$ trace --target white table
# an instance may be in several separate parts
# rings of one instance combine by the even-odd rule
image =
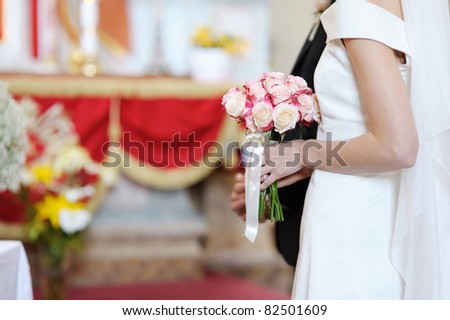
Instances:
[[[31,275],[28,260],[22,242],[18,241],[8,241],[4,240],[0,242],[0,300],[29,300],[33,299],[33,295]]]

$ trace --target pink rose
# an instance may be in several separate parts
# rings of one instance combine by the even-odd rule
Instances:
[[[227,112],[231,117],[238,118],[242,116],[247,103],[247,96],[238,89],[236,88],[232,88],[223,96],[222,100],[222,104]]]
[[[297,96],[298,107],[302,116],[302,121],[308,123],[309,123],[313,122],[315,115],[318,111],[317,105],[313,95],[304,94],[300,94],[302,95]]]
[[[307,82],[302,78],[297,76],[289,75],[287,78],[286,83],[293,95],[294,94],[303,91],[308,88]]]
[[[289,130],[294,129],[296,125],[300,119],[300,114],[298,108],[294,105],[286,103],[281,103],[275,107],[273,111],[273,118],[275,127],[275,131],[279,132],[280,134],[284,133]]]
[[[248,112],[248,113],[244,115],[244,119],[246,124],[246,128],[252,132],[254,133],[258,131],[260,131],[255,123],[254,118],[252,112]]]
[[[266,100],[261,100],[263,101],[258,102],[253,106],[252,111],[253,118],[256,125],[260,130],[265,131],[270,130],[273,126],[273,120],[272,116],[273,112],[273,108],[271,102]]]
[[[263,82],[264,87],[268,90],[270,90],[271,87],[275,85],[278,85],[285,84],[285,76],[283,73],[279,72],[269,72],[271,73],[267,73],[267,75],[264,81]]]
[[[223,94],[222,101],[222,105],[225,106],[225,105],[234,94],[236,94],[236,92],[240,92],[241,91],[237,88],[230,88],[228,92],[224,95]]]
[[[268,73],[266,72],[262,74],[257,80],[258,80],[263,83],[265,83],[263,82],[267,79]]]
[[[269,93],[272,99],[274,105],[277,105],[282,102],[288,101],[291,97],[291,91],[287,85],[283,84],[275,84],[269,89]]]
[[[261,81],[259,80],[254,80],[250,81],[247,81],[244,85],[244,87],[249,95],[251,96],[253,101],[256,101],[264,99],[268,93],[264,87],[263,86]]]

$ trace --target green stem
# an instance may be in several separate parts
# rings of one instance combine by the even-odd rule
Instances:
[[[265,201],[266,195],[266,191],[261,191],[260,194],[259,201],[259,205],[258,216],[260,220],[263,220],[264,218],[265,213],[266,209],[266,199]]]
[[[281,204],[278,193],[278,188],[276,184],[276,182],[269,187],[270,199],[270,217],[272,221],[284,221],[284,218]]]

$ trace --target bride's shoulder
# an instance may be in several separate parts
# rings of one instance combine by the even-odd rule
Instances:
[[[405,29],[405,24],[402,18],[401,0],[338,0],[321,15],[321,20],[327,35],[327,42],[334,40],[348,38],[361,38],[375,40],[402,52],[408,53],[409,49]]]
[[[396,23],[403,22],[403,15],[402,11],[401,0],[337,0],[322,14],[321,18],[322,22],[331,21],[332,24],[347,24],[348,21],[357,21],[363,24],[371,24],[376,25],[382,23]]]
[[[378,6],[383,9],[395,15],[401,19],[403,19],[402,9],[401,0],[369,0],[368,2]]]

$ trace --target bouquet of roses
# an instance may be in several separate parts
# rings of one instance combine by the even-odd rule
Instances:
[[[246,200],[247,222],[246,235],[253,242],[257,232],[258,221],[266,215],[273,221],[284,221],[283,215],[276,184],[272,184],[266,191],[259,191],[261,163],[263,155],[264,145],[270,142],[281,142],[286,132],[300,126],[300,136],[312,122],[319,122],[320,116],[318,104],[312,90],[303,78],[291,75],[287,76],[280,72],[263,73],[257,80],[247,81],[242,88],[232,88],[222,97],[222,104],[229,115],[239,123],[245,123],[247,134],[246,140],[243,146],[243,154],[253,161],[251,163],[246,160]]]

